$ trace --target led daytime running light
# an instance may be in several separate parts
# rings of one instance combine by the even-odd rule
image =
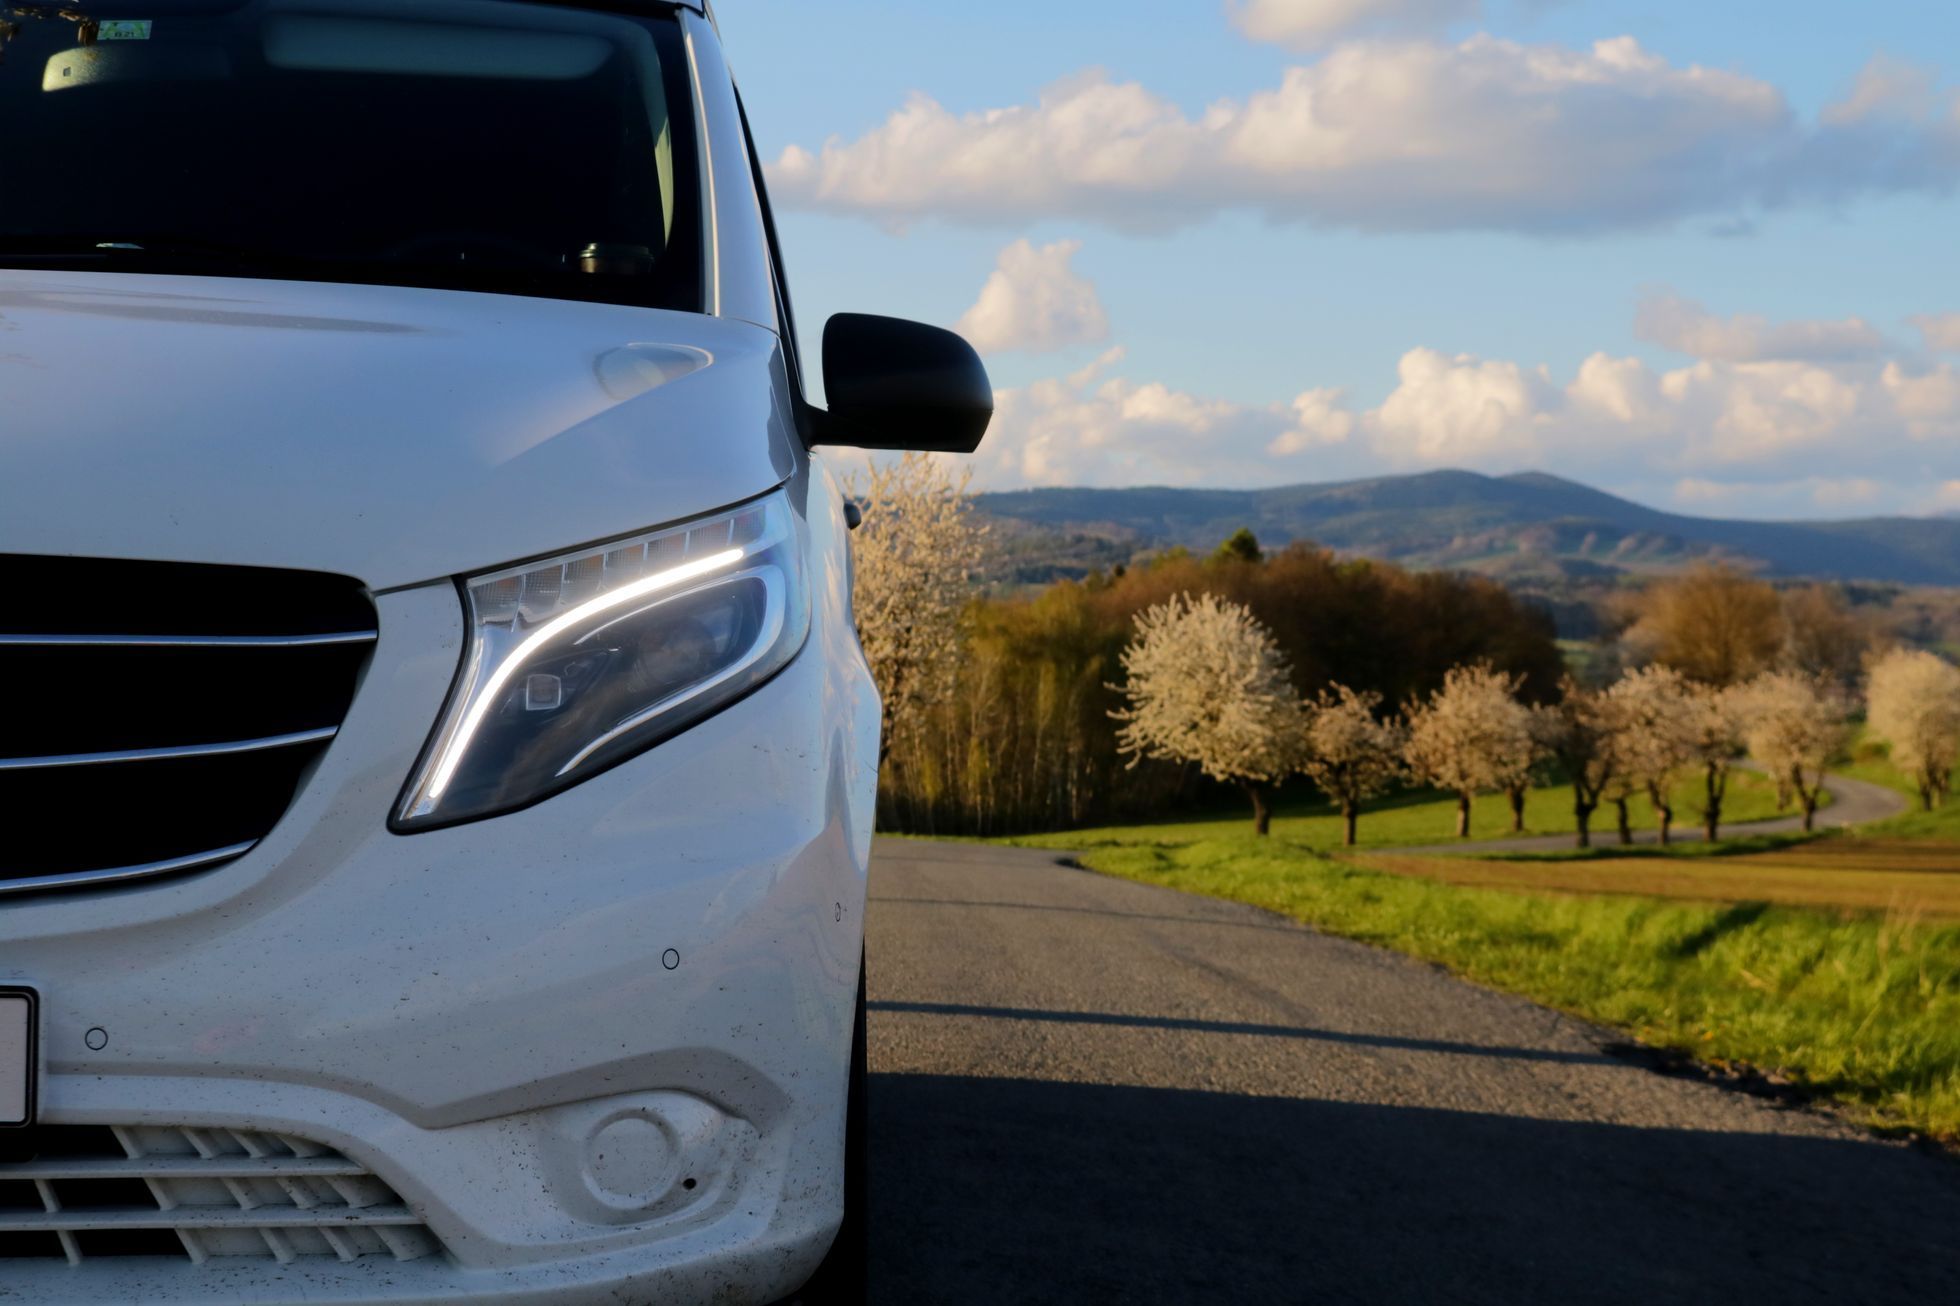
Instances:
[[[520,809],[584,781],[735,703],[781,670],[805,643],[813,609],[804,573],[806,538],[787,487],[737,506],[645,533],[461,579],[469,640],[455,687],[390,823],[400,833],[480,819]]]
[[[605,612],[732,565],[745,557],[742,549],[731,549],[681,564],[594,599],[559,616],[529,635],[491,674],[457,728],[442,749],[417,810],[431,809],[442,797],[474,735],[514,675],[535,652],[569,630]]]

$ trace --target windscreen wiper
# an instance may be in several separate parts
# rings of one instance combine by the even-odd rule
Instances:
[[[53,235],[0,233],[0,262],[97,262],[132,261],[150,258],[215,260],[259,264],[298,261],[291,256],[218,242],[172,237],[112,235]]]
[[[9,235],[0,235],[0,259],[10,263],[33,262],[69,262],[81,259],[103,261],[110,257],[109,250],[97,248],[93,242],[79,242],[71,240]]]
[[[416,260],[387,254],[351,254],[295,253],[193,238],[120,233],[78,235],[0,234],[0,268],[34,269],[39,267],[96,271],[126,270],[165,273],[436,286],[482,290],[523,290],[551,270],[508,266],[493,262]]]

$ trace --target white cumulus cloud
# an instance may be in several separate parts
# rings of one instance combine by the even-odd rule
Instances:
[[[1380,407],[1366,416],[1375,451],[1396,465],[1469,466],[1499,462],[1532,462],[1544,453],[1543,439],[1563,399],[1544,368],[1526,369],[1513,362],[1482,360],[1465,354],[1451,357],[1429,348],[1415,348],[1404,354],[1398,366],[1399,384]]]
[[[1779,338],[1799,352],[1815,345],[1809,334],[1763,331],[1747,351],[1719,331],[1712,336],[1717,350],[1748,357],[1700,357],[1678,368],[1657,369],[1639,359],[1596,353],[1564,380],[1546,367],[1417,347],[1401,356],[1394,388],[1374,407],[1356,407],[1338,388],[1308,388],[1289,404],[1245,405],[1122,376],[1123,350],[1112,349],[1088,369],[1000,394],[995,428],[980,452],[980,480],[990,487],[1047,484],[1260,485],[1450,467],[1499,472],[1538,467],[1693,507],[1797,513],[1927,510],[1927,486],[1939,486],[1960,463],[1960,370],[1952,365],[1858,356],[1822,358],[1761,356]]]
[[[1940,104],[1937,76],[1931,69],[1879,53],[1861,69],[1848,94],[1824,107],[1819,117],[1826,124],[1842,126],[1889,118],[1921,122],[1938,115]]]
[[[1339,388],[1322,387],[1308,390],[1296,397],[1292,404],[1292,423],[1266,445],[1265,453],[1281,457],[1344,444],[1356,430],[1357,420],[1346,404],[1345,391]]]
[[[1481,0],[1237,0],[1228,7],[1233,21],[1245,35],[1255,40],[1305,49],[1319,48],[1336,39],[1362,34],[1430,32],[1459,20],[1476,17],[1481,11]]]
[[[1164,228],[1230,209],[1256,209],[1280,220],[1381,230],[1484,229],[1567,232],[1633,227],[1745,205],[1760,196],[1796,130],[1783,96],[1767,83],[1730,71],[1671,64],[1624,36],[1578,50],[1477,36],[1455,45],[1424,41],[1350,43],[1286,72],[1278,87],[1214,103],[1195,117],[1142,86],[1093,70],[1048,87],[1034,103],[959,114],[920,94],[857,140],[829,139],[816,152],[792,145],[771,166],[772,187],[785,203],[902,221],[929,216],[990,224],[1066,216],[1133,228]]]
[[[1926,349],[1937,352],[1960,353],[1960,313],[1918,315],[1908,320],[1921,333]]]
[[[956,327],[982,354],[1014,350],[1051,351],[1105,340],[1110,332],[1107,316],[1094,283],[1074,270],[1071,262],[1081,248],[1080,241],[1062,241],[1038,247],[1023,238],[1003,249],[975,304],[962,316]]]
[[[1772,201],[1817,200],[1832,204],[1867,193],[1902,192],[1948,193],[1960,178],[1960,91],[1940,85],[1933,71],[1880,55],[1866,65],[1847,94],[1821,111],[1817,128],[1803,138],[1773,184]]]
[[[1896,362],[1829,364],[1783,359],[1738,362],[1707,359],[1659,372],[1639,360],[1594,354],[1568,383],[1557,384],[1546,369],[1419,348],[1403,355],[1396,389],[1361,421],[1373,452],[1393,466],[1554,465],[1690,475],[1726,468],[1773,472],[1796,466],[1848,475],[1910,456],[1919,442],[1946,439],[1960,415],[1960,377],[1944,367],[1914,374]]]
[[[1370,453],[1394,468],[1543,466],[1612,481],[1675,481],[1683,501],[1717,484],[1791,483],[1801,473],[1812,505],[1829,508],[1877,502],[1883,486],[1898,503],[1911,499],[1932,469],[1960,462],[1960,373],[1950,366],[1912,367],[1896,359],[1809,360],[1800,358],[1700,359],[1679,368],[1658,371],[1639,360],[1594,354],[1562,385],[1543,369],[1416,348],[1402,358],[1399,385],[1379,407],[1359,416]]]
[[[1941,366],[1915,372],[1894,361],[1887,364],[1881,374],[1881,382],[1893,407],[1904,422],[1908,433],[1916,440],[1960,443],[1960,373],[1950,366]],[[1960,461],[1960,446],[1951,455]]]
[[[1831,321],[1798,321],[1775,323],[1760,315],[1715,316],[1698,303],[1669,292],[1649,296],[1639,305],[1634,328],[1641,337],[1670,350],[1702,358],[1735,361],[1782,359],[1824,361],[1876,357],[1888,344],[1884,334],[1860,317]]]
[[[1289,405],[1248,405],[1178,390],[1155,381],[1139,382],[1117,374],[1125,350],[1116,346],[1078,372],[997,393],[994,424],[974,460],[977,481],[989,488],[1032,485],[1253,484],[1325,478],[1345,463],[1323,456],[1340,450],[1356,428],[1357,417],[1341,404],[1338,390],[1308,390]]]
[[[1923,69],[1881,58],[1869,63],[1848,92],[1808,124],[1797,119],[1776,86],[1739,72],[1670,62],[1623,35],[1581,49],[1476,35],[1455,44],[1429,39],[1346,39],[1285,73],[1277,87],[1217,100],[1195,115],[1142,85],[1090,69],[1047,87],[1034,102],[958,114],[920,93],[863,136],[787,148],[770,168],[772,186],[786,204],[873,217],[896,225],[925,216],[987,225],[1064,217],[1152,231],[1192,223],[1222,211],[1259,211],[1274,220],[1379,231],[1494,230],[1568,234],[1648,227],[1694,217],[1747,231],[1757,211],[1801,203],[1834,205],[1868,194],[1950,191],[1960,180],[1960,95]],[[1464,9],[1446,0],[1252,0],[1234,12],[1242,25],[1318,45],[1314,34]]]

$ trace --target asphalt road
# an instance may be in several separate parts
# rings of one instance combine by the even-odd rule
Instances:
[[[874,1302],[1633,1302],[1960,1302],[1960,1163],[1867,1137],[1826,1117],[1642,1068],[1610,1053],[1607,1033],[1398,956],[1316,934],[1259,911],[1067,869],[1042,852],[881,840],[873,864],[869,933],[872,1288]]]
[[[1824,787],[1832,800],[1816,813],[1816,829],[1823,830],[1851,827],[1895,816],[1909,809],[1909,802],[1892,788],[1843,776],[1827,776]],[[1433,854],[1472,852],[1480,854],[1563,850],[1574,847],[1574,836],[1568,833],[1394,848],[1396,853]],[[1749,822],[1725,823],[1719,832],[1726,838],[1796,831],[1802,827],[1800,815]],[[1615,810],[1605,803],[1594,813],[1591,829],[1593,846],[1603,848],[1618,844]],[[1670,837],[1674,843],[1703,842],[1703,830],[1691,813],[1680,812]],[[1635,844],[1650,844],[1658,841],[1657,829],[1643,827],[1632,830]]]

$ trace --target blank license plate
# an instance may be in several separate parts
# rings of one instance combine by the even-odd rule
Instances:
[[[35,1041],[36,1027],[35,995],[30,991],[18,989],[0,989],[0,1128],[24,1126],[32,1122],[34,1109]]]

